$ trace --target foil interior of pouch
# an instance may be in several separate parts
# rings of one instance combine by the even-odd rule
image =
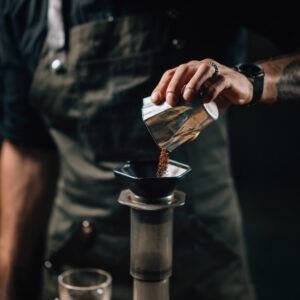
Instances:
[[[192,102],[192,103],[182,100],[179,105],[173,107],[165,102],[160,105],[153,104],[150,96],[143,99],[142,117],[151,135],[159,147],[166,149],[171,152],[176,148],[192,138],[208,125],[218,118],[219,113],[216,104],[212,102],[204,104],[198,99]]]

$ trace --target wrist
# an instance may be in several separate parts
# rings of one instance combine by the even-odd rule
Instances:
[[[263,93],[264,87],[264,78],[265,74],[264,70],[260,65],[249,63],[242,63],[244,64],[239,64],[235,66],[234,65],[234,69],[240,73],[241,73],[246,76],[252,85],[252,96],[251,100],[249,104],[251,105],[255,104],[260,101],[261,98]]]

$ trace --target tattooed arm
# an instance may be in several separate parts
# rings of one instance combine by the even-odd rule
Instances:
[[[300,53],[298,53],[271,59],[264,62],[258,62],[264,68],[265,72],[265,78],[264,89],[263,94],[260,101],[266,103],[273,103],[277,101],[300,100]]]
[[[243,105],[249,103],[253,96],[253,85],[247,77],[233,69],[219,63],[212,59],[205,59],[200,61],[191,61],[172,69],[166,71],[152,94],[152,100],[154,104],[159,104],[166,100],[169,104],[173,106],[177,104],[181,97],[187,101],[192,101],[196,99],[197,95],[201,94],[203,102],[215,101],[221,110],[225,109],[234,104]],[[274,103],[277,101],[293,100],[300,99],[300,52],[267,60],[259,63],[265,70],[264,90],[260,102],[269,103]],[[213,64],[217,65],[219,74],[215,77],[215,69]]]

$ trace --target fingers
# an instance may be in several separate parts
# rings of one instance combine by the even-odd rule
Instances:
[[[169,105],[174,106],[178,103],[181,98],[187,101],[192,101],[196,99],[206,82],[210,79],[212,79],[216,69],[205,61],[192,61],[188,63],[180,65],[179,67],[169,70],[165,72],[156,88],[154,90],[151,96],[151,99],[154,104],[160,104],[166,101]]]
[[[205,82],[213,76],[215,71],[214,67],[206,63],[201,63],[198,68],[197,71],[186,86],[184,92],[183,96],[184,100],[189,101],[194,101],[200,93],[202,87]]]
[[[166,100],[169,105],[173,106],[177,104],[181,97],[181,92],[186,82],[192,77],[194,73],[191,67],[192,66],[184,65],[180,65],[177,69],[172,78],[167,88]]]
[[[169,105],[174,106],[177,104],[181,97],[181,91],[186,82],[192,77],[195,72],[194,67],[187,64],[183,64],[178,67],[174,69],[169,70],[165,72],[156,88],[154,90],[151,97],[153,103],[158,104],[162,103],[165,99]]]
[[[166,91],[169,84],[176,70],[176,68],[169,70],[164,73],[160,81],[152,93],[151,98],[152,102],[157,105],[160,104],[165,101]]]
[[[216,78],[216,79],[205,91],[202,97],[202,99],[203,103],[207,103],[216,99],[221,92],[227,87],[227,82],[226,77],[225,77],[221,75]]]
[[[193,141],[199,136],[200,132],[197,133],[190,139],[187,141],[192,142]]]
[[[216,99],[215,102],[220,112],[221,111],[228,109],[232,104],[227,98],[222,96],[223,95],[219,95]]]

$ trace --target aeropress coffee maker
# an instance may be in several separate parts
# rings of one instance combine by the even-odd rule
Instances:
[[[191,171],[189,166],[170,160],[165,176],[160,178],[155,177],[158,160],[151,160],[147,161],[134,161],[128,162],[123,166],[115,171],[115,175],[130,188],[122,191],[118,200],[121,204],[128,205],[131,209],[131,226],[130,249],[130,273],[134,280],[133,300],[165,300],[169,299],[169,279],[172,273],[173,221],[173,211],[175,207],[183,205],[185,200],[185,193],[175,190],[176,185]]]
[[[118,200],[121,204],[129,206],[131,210],[130,263],[130,273],[134,280],[133,287],[133,300],[169,300],[169,279],[172,273],[173,223],[174,208],[183,205],[185,201],[185,194],[175,189],[177,185],[191,170],[190,166],[170,160],[163,177],[155,177],[159,160],[146,160],[142,161],[129,161],[114,171],[116,177],[129,188],[121,192]],[[157,106],[151,103],[150,98],[145,98],[142,113],[144,121],[150,133],[159,147],[171,151],[186,141],[189,134],[191,138],[218,117],[218,111],[214,103],[203,105],[200,101],[195,104],[184,103],[173,108],[165,103],[163,106]]]

